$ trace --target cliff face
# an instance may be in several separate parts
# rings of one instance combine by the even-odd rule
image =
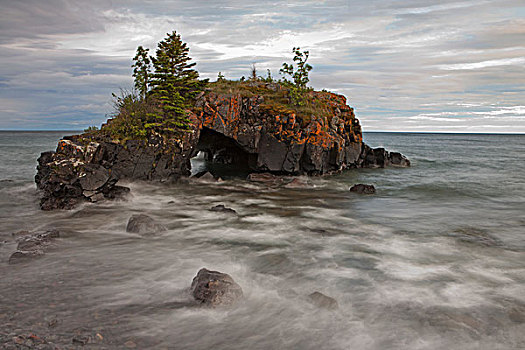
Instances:
[[[201,109],[199,116],[199,130],[205,133],[212,131],[235,141],[239,149],[226,149],[219,144],[198,147],[201,151],[205,151],[210,159],[241,150],[249,155],[251,169],[255,171],[266,171],[285,174],[306,174],[313,175],[324,174],[350,167],[360,165],[359,159],[362,142],[361,128],[352,108],[346,105],[346,100],[343,96],[325,92],[312,92],[317,100],[322,101],[324,107],[323,116],[311,117],[307,120],[297,117],[294,111],[276,108],[266,103],[264,96],[246,97],[230,94],[222,95],[211,93],[204,95],[196,106]]]
[[[203,151],[207,160],[250,169],[254,172],[268,172],[291,175],[322,175],[349,168],[362,167],[409,166],[409,162],[403,155],[380,149],[372,149],[362,142],[361,128],[352,108],[347,105],[345,97],[332,93],[311,91],[312,97],[318,102],[317,116],[298,116],[295,111],[274,104],[262,95],[245,96],[241,94],[208,92],[199,97],[192,111],[192,130],[177,140],[165,138],[161,135],[150,135],[147,140],[131,140],[124,142],[116,142],[102,133],[88,133],[67,137],[60,141],[55,152],[44,152],[38,160],[37,174],[35,180],[43,195],[41,202],[42,209],[71,208],[80,202],[87,201],[95,202],[104,198],[112,198],[125,194],[128,189],[115,185],[121,179],[156,180],[171,180],[190,175],[190,159]],[[268,84],[270,89],[279,88]]]

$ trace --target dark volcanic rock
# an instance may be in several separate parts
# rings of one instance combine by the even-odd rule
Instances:
[[[312,293],[308,296],[309,301],[314,305],[320,308],[328,309],[330,310],[334,310],[338,308],[338,304],[336,300],[333,298],[325,295],[317,291]]]
[[[102,192],[103,196],[108,199],[123,199],[130,193],[130,189],[127,187],[116,185],[114,185],[114,186],[103,189]]]
[[[353,192],[360,194],[374,194],[376,191],[375,187],[373,185],[363,184],[356,184],[350,188],[350,191]]]
[[[153,234],[167,230],[164,226],[156,223],[152,218],[146,215],[142,214],[135,214],[130,217],[127,224],[126,231],[132,233],[136,233],[144,235]]]
[[[191,147],[183,149],[179,143],[174,141],[165,141],[160,138],[152,138],[146,141],[130,140],[123,143],[117,143],[102,135],[94,136],[88,134],[69,136],[59,141],[56,152],[45,152],[39,157],[35,181],[42,194],[40,205],[43,210],[62,209],[71,209],[80,203],[87,202],[97,202],[104,199],[122,199],[129,193],[129,188],[117,185],[118,181],[124,179],[147,180],[173,180],[185,176],[189,176]],[[184,136],[189,140],[193,134]]]
[[[227,274],[216,271],[212,271],[202,268],[193,279],[191,287],[192,294],[195,299],[204,305],[213,307],[223,305],[227,306],[233,304],[243,297],[243,293],[241,287]]]
[[[361,167],[370,168],[383,168],[389,166],[407,167],[410,166],[410,162],[405,156],[398,152],[388,152],[383,148],[379,148],[373,149],[363,143],[363,148],[360,157]]]
[[[234,209],[226,207],[223,204],[219,204],[211,208],[210,211],[218,212],[222,212],[227,213],[236,214],[236,212]]]

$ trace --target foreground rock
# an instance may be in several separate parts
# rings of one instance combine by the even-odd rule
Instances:
[[[237,213],[234,209],[226,207],[222,204],[220,204],[211,208],[210,211],[227,213],[231,214],[235,214]]]
[[[374,186],[373,185],[363,184],[355,184],[357,185],[353,185],[350,189],[351,192],[354,192],[360,194],[372,194],[376,193],[376,190]]]
[[[9,263],[13,264],[26,261],[36,257],[44,255],[46,250],[59,235],[59,231],[55,230],[49,230],[45,231],[40,231],[32,233],[32,234],[26,231],[22,231],[13,235],[18,236],[17,241],[17,251],[12,254],[9,259]],[[22,235],[22,234],[27,232],[29,234]]]
[[[199,302],[207,306],[213,307],[220,306],[227,306],[232,305],[238,301],[243,297],[243,293],[241,287],[227,274],[216,271],[211,271],[203,267],[192,281],[191,290],[193,297]]]
[[[336,300],[334,298],[327,296],[317,291],[312,293],[308,296],[309,301],[314,305],[320,308],[322,308],[330,310],[334,310],[338,308],[338,304]]]
[[[164,231],[167,229],[162,225],[157,223],[150,217],[146,215],[142,214],[135,214],[130,217],[127,224],[126,231],[130,233],[135,233],[143,235],[150,235]]]
[[[311,98],[321,104],[323,112],[318,115],[308,115],[298,116],[293,110],[278,108],[265,100],[265,96],[283,89],[277,84],[266,84],[261,82],[252,87],[257,94],[252,93],[248,96],[241,94],[206,92],[197,99],[190,113],[191,131],[177,137],[152,133],[141,140],[115,139],[105,132],[112,119],[99,132],[70,136],[60,140],[56,152],[43,152],[38,161],[38,170],[35,180],[42,194],[40,206],[43,210],[60,209],[70,209],[79,203],[124,197],[129,190],[116,184],[121,180],[144,180],[175,181],[190,175],[191,159],[202,151],[208,161],[224,164],[249,172],[277,175],[318,175],[329,174],[351,168],[398,166],[410,166],[409,160],[398,152],[387,152],[384,148],[373,149],[363,143],[360,125],[344,96],[326,92],[309,92]],[[263,179],[261,175],[254,175],[261,181],[274,181],[285,185],[282,179]],[[215,181],[215,176],[203,173],[202,180]],[[303,186],[297,183],[289,186]]]

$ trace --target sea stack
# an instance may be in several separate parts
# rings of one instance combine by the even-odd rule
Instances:
[[[93,202],[108,198],[122,197],[129,190],[116,184],[120,180],[176,180],[190,175],[191,164],[189,160],[200,152],[204,152],[206,159],[235,167],[246,168],[255,173],[263,172],[281,175],[325,175],[351,168],[396,166],[410,166],[409,160],[398,152],[389,152],[382,148],[373,149],[363,143],[361,127],[352,107],[348,105],[344,96],[324,91],[308,91],[308,98],[315,103],[316,108],[310,115],[282,107],[272,99],[277,94],[286,94],[286,89],[278,83],[253,82],[248,84],[243,90],[232,93],[210,88],[199,96],[190,111],[191,130],[176,139],[157,133],[148,134],[145,139],[116,139],[103,131],[110,126],[114,119],[110,119],[99,131],[66,137],[59,141],[56,152],[43,152],[38,161],[38,172],[35,178],[38,188],[42,191],[41,208],[45,210],[71,208],[82,202]]]

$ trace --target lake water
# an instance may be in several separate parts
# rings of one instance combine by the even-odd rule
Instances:
[[[43,151],[54,149],[59,138],[72,132],[0,132],[0,346],[11,346],[13,336],[33,334],[62,348],[76,347],[73,338],[89,341],[83,348],[196,349],[525,349],[525,135],[497,135],[364,133],[367,144],[402,152],[413,162],[410,168],[367,169],[351,170],[335,176],[312,178],[308,188],[276,189],[234,178],[223,182],[164,185],[156,183],[131,183],[132,195],[128,201],[84,205],[73,211],[42,212],[38,207],[38,194],[33,181],[37,156]],[[198,270],[203,267],[229,273],[244,289],[245,300],[230,309],[207,309],[190,306],[189,287]],[[8,258],[17,247],[11,232],[41,229],[54,226],[62,234],[45,256],[23,264],[8,265]],[[146,213],[169,230],[149,238],[125,232],[127,220],[135,213]],[[310,304],[306,296],[316,290],[337,299],[338,310],[324,310]],[[376,195],[357,195],[347,190],[355,183],[375,184]],[[219,203],[237,210],[238,216],[208,211]]]

